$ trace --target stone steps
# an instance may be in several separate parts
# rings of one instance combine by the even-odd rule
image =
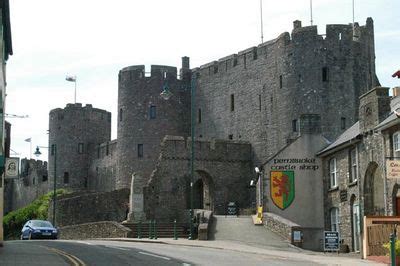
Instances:
[[[157,223],[156,226],[157,234],[157,238],[173,238],[174,236],[174,223]],[[177,223],[176,226],[177,237],[180,238],[188,238],[190,229],[189,230],[189,225],[184,223]],[[136,238],[138,237],[139,225],[138,223],[126,223],[122,225],[130,229],[131,231],[128,235],[128,237],[132,238]],[[149,236],[149,232],[150,228],[149,223],[142,223],[140,228],[141,232],[141,238],[148,238]]]

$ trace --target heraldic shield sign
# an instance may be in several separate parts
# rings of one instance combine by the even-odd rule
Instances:
[[[270,186],[271,198],[275,205],[283,210],[290,206],[294,199],[295,194],[294,171],[271,171],[270,176]]]

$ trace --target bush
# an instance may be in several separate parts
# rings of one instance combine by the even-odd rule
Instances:
[[[49,204],[53,196],[53,192],[50,192],[42,196],[37,199],[30,204],[20,209],[11,212],[6,215],[3,220],[4,234],[5,239],[18,239],[20,235],[21,230],[26,221],[33,219],[47,220]],[[61,195],[68,194],[67,190],[59,189],[55,192],[57,197]]]
[[[397,240],[396,238],[395,247],[395,252],[396,256],[400,256],[400,240]],[[389,257],[390,255],[390,242],[389,242],[385,244],[384,243],[383,247],[388,250]]]

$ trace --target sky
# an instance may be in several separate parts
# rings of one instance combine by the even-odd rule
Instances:
[[[261,23],[260,0],[81,0],[10,0],[11,27],[14,54],[7,61],[7,84],[6,113],[21,116],[28,114],[29,118],[7,118],[11,125],[11,156],[23,158],[37,158],[29,153],[35,151],[36,146],[48,147],[48,116],[51,109],[65,107],[67,103],[74,103],[74,83],[65,80],[66,75],[77,75],[77,102],[112,112],[112,139],[117,138],[116,122],[119,70],[130,65],[145,65],[148,72],[152,64],[181,67],[181,56],[190,56],[190,67],[194,68],[261,43]],[[355,0],[355,21],[364,26],[368,16],[373,18],[375,31],[376,72],[383,87],[400,86],[400,79],[395,79],[390,76],[400,68],[400,0]],[[291,32],[294,20],[301,20],[304,26],[310,25],[310,0],[262,0],[262,9],[264,41],[274,39],[284,32]],[[318,26],[318,34],[324,34],[326,24],[348,24],[352,22],[352,0],[313,0],[312,4],[313,24]],[[42,155],[38,159],[47,161],[47,148],[41,148]],[[31,138],[31,142],[25,142],[26,138]]]

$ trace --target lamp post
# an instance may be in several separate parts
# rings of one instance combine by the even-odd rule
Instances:
[[[76,103],[76,83],[77,77],[75,76],[68,76],[70,75],[66,76],[66,81],[73,82],[75,83],[74,98],[74,103]]]
[[[193,194],[194,172],[195,147],[194,139],[195,131],[195,101],[196,81],[196,77],[197,79],[196,73],[192,73],[191,84],[191,146],[190,169],[190,233],[188,239],[193,240],[194,239],[193,230],[194,206],[193,201]],[[164,84],[163,89],[160,95],[163,99],[167,100],[173,95],[169,90],[168,85]]]
[[[55,212],[56,208],[56,168],[57,152],[56,145],[55,143],[52,147],[51,152],[52,155],[54,155],[54,176],[53,195],[53,218],[52,222],[54,227],[56,224],[55,225],[56,218],[55,220],[56,214]],[[37,146],[34,155],[38,157],[42,154],[39,149],[40,148],[47,148],[48,150],[48,147],[42,146]]]

